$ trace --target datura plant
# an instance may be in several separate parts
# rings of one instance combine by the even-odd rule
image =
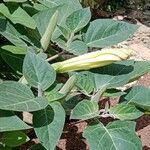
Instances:
[[[127,88],[119,88],[135,80],[150,71],[150,61],[137,61],[132,59],[128,59],[132,54],[132,49],[114,48],[119,43],[131,37],[138,28],[136,25],[109,19],[99,19],[91,21],[91,15],[90,8],[83,8],[78,0],[29,0],[4,0],[0,5],[0,37],[1,41],[0,56],[0,130],[0,149],[5,150],[22,149],[22,145],[29,141],[32,136],[28,136],[32,133],[33,137],[39,139],[39,144],[32,145],[27,150],[54,150],[57,146],[67,122],[73,119],[74,123],[88,120],[87,125],[83,131],[81,139],[84,138],[90,150],[125,150],[142,150],[142,145],[140,139],[137,135],[135,130],[136,124],[135,120],[141,116],[150,112],[150,89],[143,86],[135,86]],[[111,117],[113,121],[105,125],[101,118],[106,118]],[[110,97],[116,97],[117,101],[115,106],[110,104]],[[101,102],[104,98],[106,102],[102,106]],[[31,120],[27,120],[27,112]]]

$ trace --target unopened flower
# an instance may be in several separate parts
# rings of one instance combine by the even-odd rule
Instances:
[[[118,61],[125,60],[130,56],[132,51],[130,49],[118,48],[113,48],[111,49],[106,49],[99,51],[92,52],[76,57],[60,62],[59,62],[52,64],[52,65],[57,72],[60,73],[68,72],[73,71],[84,70],[88,70],[94,68],[105,66]]]

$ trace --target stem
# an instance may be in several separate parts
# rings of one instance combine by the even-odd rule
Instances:
[[[42,97],[42,94],[43,92],[39,84],[38,87],[38,97]]]
[[[99,116],[103,118],[108,118],[109,117],[114,118],[112,115],[108,114],[103,114]]]
[[[63,51],[59,53],[45,60],[47,61],[51,61],[57,58],[65,52]]]
[[[74,36],[74,32],[72,32],[66,44],[66,48],[68,48],[73,40]]]

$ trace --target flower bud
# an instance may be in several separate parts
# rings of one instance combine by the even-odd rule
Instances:
[[[84,54],[80,56],[76,57],[60,62],[58,62],[51,65],[55,68],[54,69],[59,73],[63,73],[66,72],[82,70],[86,70],[99,67],[105,66],[111,64],[111,63],[119,61],[128,59],[128,58],[131,54],[132,51],[130,49],[118,48],[113,48],[111,49],[104,49],[100,51],[91,52],[86,54]]]

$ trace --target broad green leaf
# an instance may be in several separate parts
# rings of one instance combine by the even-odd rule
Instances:
[[[63,130],[65,119],[65,112],[63,108],[59,102],[54,102],[52,103],[51,103],[43,110],[35,112],[33,116],[33,123],[36,134],[40,141],[43,146],[48,150],[54,150],[57,144]]]
[[[77,40],[74,41],[70,44],[68,48],[66,48],[67,51],[74,54],[75,55],[80,55],[86,53],[88,50],[88,48],[84,42]]]
[[[7,132],[3,133],[1,139],[0,137],[0,142],[1,142],[7,146],[10,147],[16,147],[25,143],[29,141],[29,140],[28,136],[24,133],[20,131],[14,131],[10,132]]]
[[[1,47],[2,49],[0,52],[0,53],[2,57],[9,66],[16,71],[22,72],[22,68],[24,56],[25,56],[26,50],[22,48],[10,45],[6,45]]]
[[[56,11],[51,18],[45,31],[40,41],[41,41],[42,48],[46,51],[49,45],[50,41],[52,37],[52,35],[56,27],[58,20],[58,13],[59,15],[58,11]]]
[[[41,52],[36,55],[44,59],[45,60],[46,60],[48,56],[47,55],[46,53],[42,52]]]
[[[116,21],[111,19],[97,19],[90,23],[90,25],[85,35],[85,36],[84,40],[88,47],[98,47],[102,48],[107,46],[111,46],[128,39],[137,29],[137,26],[135,25],[120,21]]]
[[[18,7],[13,13],[11,16],[11,20],[14,24],[18,23],[23,25],[32,29],[35,29],[36,28],[36,24],[33,18],[29,16],[27,12],[23,9],[20,7]]]
[[[139,138],[138,137],[135,133],[134,129],[132,128],[136,125],[135,124],[134,122],[120,121],[115,121],[113,122],[108,124],[106,127],[101,123],[100,122],[96,124],[91,125],[84,130],[83,136],[86,138],[91,150],[99,150],[103,149],[108,150],[142,150],[142,145]]]
[[[65,24],[66,18],[72,13],[77,10],[81,9],[82,7],[79,1],[77,0],[70,0],[72,1],[68,0],[52,0],[54,1],[50,0],[45,0],[44,2],[41,0],[37,0],[39,1],[47,7],[52,8],[60,6],[59,9],[60,7],[59,12],[60,10],[60,15],[58,21],[59,19],[59,25],[62,24],[62,25]]]
[[[129,89],[125,92],[127,92],[127,94],[121,97],[121,101],[123,101],[127,103],[128,104],[134,104],[136,106],[141,108],[145,110],[150,110],[150,99],[149,101],[150,95],[150,88],[145,87],[141,86],[137,86],[133,87]]]
[[[42,109],[43,109],[47,106],[47,102],[48,103],[46,99],[42,97],[39,97],[35,98],[32,92],[29,87],[20,83],[13,81],[5,81],[0,84],[0,109],[6,110],[23,111],[36,111]]]
[[[48,100],[49,103],[54,101],[59,100],[65,97],[66,95],[59,92],[59,91],[62,86],[62,84],[53,84],[50,88],[45,91],[45,95]]]
[[[88,100],[83,100],[77,104],[72,111],[70,118],[73,119],[82,119],[84,120],[93,118],[99,116],[99,107],[97,103],[96,102],[92,102]]]
[[[119,97],[126,94],[126,92],[116,89],[107,89],[103,94],[104,97]]]
[[[81,8],[81,4],[80,3],[78,0],[74,0],[70,1],[71,0],[43,0],[45,1],[41,0],[36,0],[45,6],[51,8],[61,5],[67,4],[71,6],[69,7],[75,8],[73,7],[77,8]]]
[[[11,2],[22,3],[28,1],[26,0],[2,0],[5,2]]]
[[[74,12],[67,17],[66,22],[67,27],[74,33],[78,32],[79,31],[88,24],[91,18],[91,15],[90,8],[83,8],[85,9],[81,9]]]
[[[20,7],[19,7],[11,14],[8,8],[3,4],[4,3],[0,4],[0,13],[1,13],[9,19],[15,24],[16,24],[18,23],[30,28],[35,29],[36,27],[35,21],[34,21],[32,17],[30,17],[26,11]]]
[[[25,123],[18,117],[12,112],[8,111],[0,110],[0,132],[12,131],[19,130],[24,130],[32,128]]]
[[[35,15],[34,19],[36,20],[38,30],[39,30],[42,36],[47,27],[49,21],[52,15],[56,10],[56,8],[58,9],[59,13],[58,25],[60,25],[64,27],[65,25],[66,18],[73,12],[77,10],[82,8],[81,5],[78,0],[55,0],[51,1],[51,0],[50,1],[46,0],[45,1],[41,0],[37,0],[40,1],[45,7],[45,9],[41,11],[36,15]],[[53,35],[53,40],[58,38],[61,34],[60,35],[59,29],[56,29],[56,30]],[[44,21],[43,19],[44,17]]]
[[[56,8],[51,8],[50,10],[50,8],[39,12],[33,16],[34,19],[36,23],[37,27],[38,30],[41,36],[42,37],[46,31],[47,29],[48,31],[48,26],[50,22],[52,17],[58,8],[59,7],[54,7]]]
[[[36,1],[33,6],[34,9],[39,12],[40,11],[42,11],[48,9],[48,7],[40,3],[36,3]],[[41,1],[45,2],[42,0],[41,0]],[[40,0],[38,0],[38,1],[39,1]]]
[[[91,73],[87,71],[82,71],[84,72],[79,72],[77,75],[77,80],[76,85],[79,91],[80,90],[83,94],[88,95],[93,91],[94,87],[93,77]]]
[[[134,67],[133,65],[134,61],[130,60],[128,61],[123,61],[115,63],[112,64],[107,66],[95,69],[92,70],[94,76],[95,84],[96,89],[98,89],[102,87],[103,86],[107,86],[109,88],[113,88],[121,86],[127,83],[130,79],[130,73],[133,71]]]
[[[143,113],[137,109],[134,105],[124,104],[118,104],[118,105],[111,107],[109,111],[110,115],[111,115],[115,118],[122,120],[131,120],[136,119],[141,116],[143,115]]]
[[[34,145],[30,148],[27,150],[47,150],[40,144],[36,144]]]
[[[46,61],[35,54],[31,52],[28,52],[25,57],[23,65],[23,74],[26,79],[29,83],[30,84],[34,87],[38,87],[39,86],[44,90],[48,89],[54,82],[56,78],[56,73],[55,71],[47,61],[46,63]]]
[[[49,92],[48,94],[47,92],[46,98],[47,98],[49,103],[55,101],[59,100],[65,97],[67,95],[62,94],[58,92]]]
[[[68,50],[69,52],[69,46],[67,49],[66,42],[65,40],[61,38],[58,38],[54,40],[55,44],[56,42],[58,46],[62,49],[67,51]]]
[[[2,36],[3,36],[13,44],[19,47],[23,47],[23,48],[27,49],[28,46],[27,45],[21,38],[21,34],[7,21],[3,19],[0,19],[0,34],[2,34]]]
[[[133,65],[134,67],[133,71],[130,73],[130,79],[131,81],[135,80],[141,76],[149,72],[150,72],[150,61],[135,61]]]
[[[65,99],[65,100],[62,105],[63,105],[64,108],[66,112],[70,115],[70,111],[79,103],[81,98],[79,98],[79,97],[75,95],[76,96],[68,95]]]
[[[22,55],[20,54],[25,55],[27,51],[27,50],[23,48],[11,45],[5,45],[1,47],[1,48],[10,52],[14,54],[15,54]]]
[[[113,88],[121,86],[127,83],[136,79],[146,73],[150,71],[150,62],[148,61],[139,61],[127,60],[125,61],[117,62],[110,65],[104,67],[91,70],[94,74],[95,80],[95,85],[97,89],[102,86],[107,84],[108,88]],[[141,67],[143,68],[141,71]]]
[[[64,38],[68,40],[70,35],[71,34],[69,29],[67,30],[66,28],[59,25],[56,27],[58,27],[61,32],[61,34],[64,36],[62,37],[66,37]]]
[[[4,3],[1,3],[0,6],[0,13],[4,15],[6,17],[10,19],[11,17],[11,15],[8,8],[6,7]]]

